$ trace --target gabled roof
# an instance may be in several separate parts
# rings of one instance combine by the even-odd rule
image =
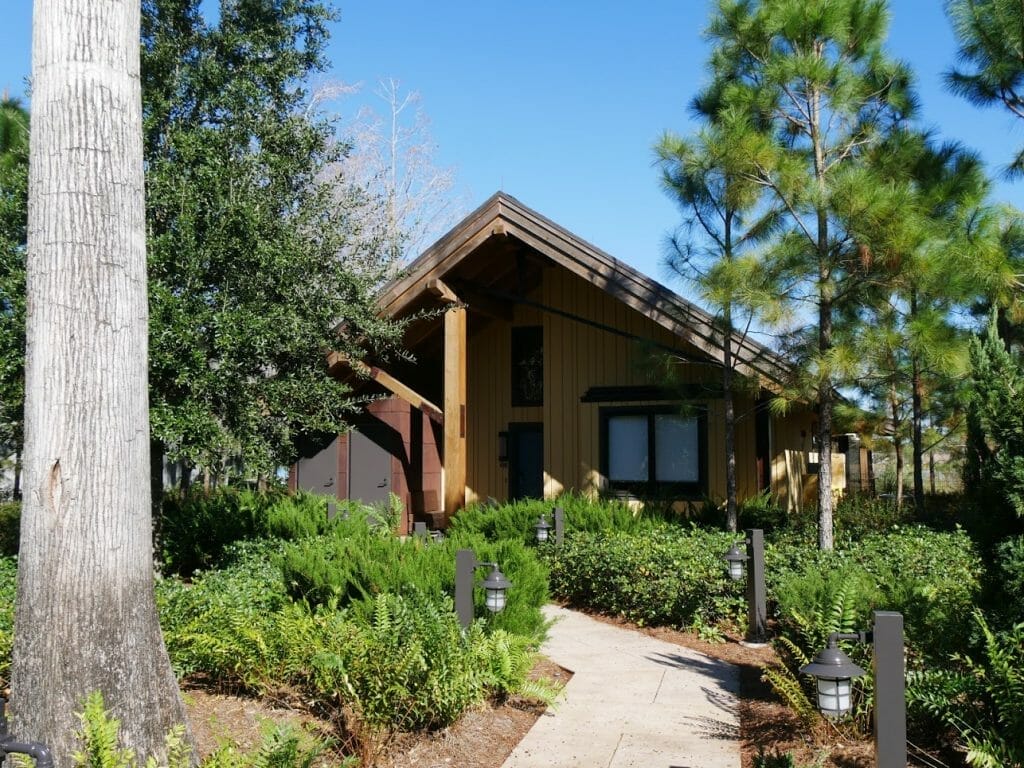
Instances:
[[[721,331],[716,328],[711,315],[657,282],[582,239],[503,192],[497,192],[411,263],[401,276],[385,287],[379,300],[382,314],[401,316],[422,305],[432,280],[446,280],[472,254],[493,239],[512,238],[526,245],[533,251],[603,290],[628,306],[645,315],[716,362],[722,363]],[[790,367],[784,359],[766,347],[736,334],[733,347],[739,373],[758,379],[765,386],[774,389],[783,381]]]

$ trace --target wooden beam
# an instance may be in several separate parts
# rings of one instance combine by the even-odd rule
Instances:
[[[433,279],[428,282],[427,287],[430,292],[439,298],[451,304],[457,304],[461,303],[457,294],[442,279]]]
[[[445,517],[449,518],[465,505],[465,493],[467,474],[466,438],[467,364],[467,335],[466,308],[460,306],[450,308],[444,315],[444,450],[443,458],[444,480]]]
[[[352,360],[337,352],[331,352],[328,357],[329,370],[333,373],[342,365],[346,365],[355,371],[367,376],[378,383],[397,397],[422,411],[434,422],[443,425],[444,421],[444,411],[429,400],[382,369],[369,366],[359,360]]]

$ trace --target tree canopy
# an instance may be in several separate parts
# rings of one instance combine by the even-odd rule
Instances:
[[[215,24],[204,19],[199,0],[150,0],[143,4],[142,61],[149,245],[151,418],[153,435],[173,457],[219,472],[240,459],[248,472],[267,472],[292,458],[296,439],[307,433],[338,431],[354,404],[347,387],[327,375],[326,353],[333,348],[360,358],[366,349],[387,350],[398,340],[398,326],[376,317],[373,290],[380,280],[361,251],[380,245],[360,237],[357,195],[338,199],[338,185],[321,178],[321,171],[347,150],[333,139],[332,125],[308,111],[307,78],[325,68],[324,50],[331,13],[327,6],[314,0],[287,3],[223,2]]]

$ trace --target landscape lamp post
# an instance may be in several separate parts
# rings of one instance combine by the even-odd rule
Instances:
[[[851,712],[852,678],[863,675],[865,671],[852,662],[838,646],[840,639],[872,644],[875,681],[875,710],[874,714],[875,758],[877,768],[905,768],[907,759],[906,734],[905,674],[903,618],[900,613],[888,611],[873,611],[873,630],[854,633],[832,633],[828,640],[828,646],[817,654],[813,661],[800,669],[800,673],[813,675],[817,681],[817,703],[822,714],[831,719],[837,719]]]
[[[564,540],[564,513],[563,508],[555,506],[552,510],[554,525],[549,524],[546,518],[546,514],[542,513],[537,523],[534,527],[536,535],[537,544],[551,540],[551,530],[554,529],[554,538],[556,546],[561,546]]]
[[[745,570],[747,574],[746,595],[748,607],[748,627],[746,640],[747,644],[763,644],[766,640],[766,619],[767,621],[763,529],[746,529],[745,534],[746,553],[741,551],[737,543],[733,544],[724,556],[728,566],[728,572],[730,579],[738,582],[743,576]]]
[[[549,540],[549,533],[552,526],[547,522],[545,514],[541,512],[541,516],[535,526],[535,538],[537,543],[542,543]]]
[[[455,607],[460,623],[464,629],[469,627],[473,619],[473,581],[475,569],[489,567],[490,571],[480,585],[485,591],[485,606],[491,613],[501,612],[506,606],[507,590],[513,585],[500,570],[497,563],[489,562],[478,562],[474,552],[469,549],[459,549],[456,553]]]

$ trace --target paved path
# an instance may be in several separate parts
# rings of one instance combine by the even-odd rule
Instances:
[[[740,677],[736,667],[673,644],[589,618],[582,614],[554,606],[544,607],[545,616],[556,620],[541,651],[551,659],[574,673],[555,708],[544,714],[505,762],[502,768],[567,768],[574,766],[589,768],[734,768],[740,767],[739,726],[736,708]]]

